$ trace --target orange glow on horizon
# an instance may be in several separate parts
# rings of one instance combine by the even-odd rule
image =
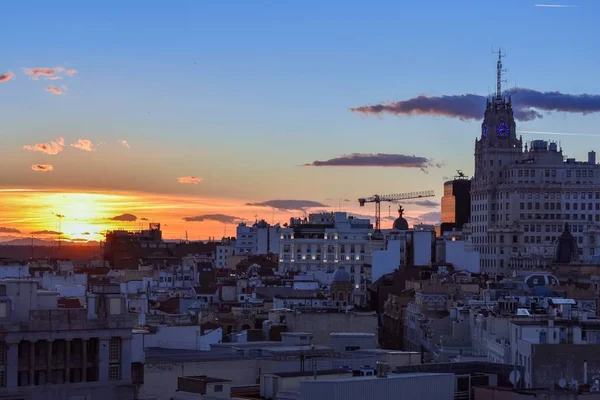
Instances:
[[[264,207],[255,207],[247,206],[244,200],[209,197],[131,192],[62,190],[58,189],[0,188],[0,242],[16,238],[34,237],[47,240],[61,240],[78,242],[93,241],[103,241],[106,231],[119,229],[130,230],[146,229],[150,222],[160,223],[165,239],[183,239],[187,236],[191,240],[205,240],[211,237],[219,239],[224,236],[235,236],[237,223],[241,221],[253,223],[256,218],[278,223],[289,222],[290,217],[299,217],[304,212],[297,210],[282,211]],[[187,217],[210,216],[231,217],[226,224],[213,218],[197,218],[203,220],[194,222],[183,220]],[[374,211],[355,208],[341,211],[369,216]],[[394,218],[382,216],[382,225],[391,227]]]

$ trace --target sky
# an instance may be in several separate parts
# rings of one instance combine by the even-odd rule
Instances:
[[[479,135],[484,98],[495,89],[497,56],[491,51],[503,47],[506,87],[514,90],[514,103],[523,112],[517,126],[526,141],[538,138],[560,141],[567,156],[582,158],[599,143],[600,82],[597,78],[600,3],[593,0],[551,2],[520,0],[464,2],[432,1],[405,2],[382,1],[372,4],[356,1],[212,1],[45,2],[37,1],[5,3],[0,18],[0,31],[6,39],[0,49],[0,166],[0,238],[53,235],[60,230],[67,238],[99,240],[107,229],[137,229],[149,222],[162,222],[165,237],[199,239],[233,234],[236,223],[261,218],[281,223],[306,212],[339,210],[372,216],[374,207],[358,207],[358,197],[435,189],[436,197],[426,202],[403,202],[409,222],[437,222],[443,182],[460,170],[472,175],[474,141]],[[395,215],[396,205],[382,207],[388,226]]]

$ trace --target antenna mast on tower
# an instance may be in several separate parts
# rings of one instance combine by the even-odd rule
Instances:
[[[501,88],[502,80],[502,73],[507,71],[502,68],[502,57],[505,57],[506,55],[502,53],[501,47],[497,52],[494,51],[493,53],[498,53],[497,72],[497,85],[496,100],[498,101],[502,99],[502,86]]]

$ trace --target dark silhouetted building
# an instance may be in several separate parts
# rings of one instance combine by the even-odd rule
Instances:
[[[471,180],[460,173],[455,179],[448,181],[444,183],[444,194],[441,201],[441,233],[448,231],[457,230],[461,230],[464,224],[469,222],[471,211],[471,198],[470,194],[471,184]]]

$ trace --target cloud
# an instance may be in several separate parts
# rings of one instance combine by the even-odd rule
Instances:
[[[419,219],[424,221],[431,222],[439,222],[441,217],[441,213],[436,211],[434,212],[430,212],[423,214],[419,215]]]
[[[79,72],[75,69],[70,69],[65,71],[65,75],[69,76],[73,76]]]
[[[417,200],[413,201],[408,201],[407,204],[412,204],[424,207],[433,208],[438,207],[441,205],[439,203],[429,200]]]
[[[108,219],[115,221],[128,222],[133,222],[137,221],[137,217],[135,215],[127,213],[119,215]]]
[[[130,148],[130,145],[127,140],[119,140],[119,143],[123,146],[127,148]]]
[[[304,210],[308,208],[321,207],[330,207],[326,205],[319,202],[307,200],[270,200],[266,201],[257,203],[246,203],[246,206],[263,207],[268,207],[277,209],[285,211],[290,210]]]
[[[56,140],[49,143],[37,143],[33,145],[27,145],[23,146],[23,149],[33,151],[38,151],[47,154],[51,155],[55,155],[62,151],[64,147],[64,139],[61,137]]]
[[[579,136],[596,137],[600,136],[600,134],[590,133],[576,133],[558,132],[538,131],[518,130],[517,133],[527,134],[544,135],[548,135],[569,136]]]
[[[21,231],[17,229],[13,228],[4,227],[0,227],[0,233],[21,233]]]
[[[53,171],[53,166],[49,164],[35,164],[31,166],[31,168],[32,170],[38,172],[48,172]]]
[[[220,222],[226,224],[233,224],[242,220],[238,217],[221,214],[206,214],[197,216],[189,217],[184,217],[183,220],[189,222],[196,222],[213,221]]]
[[[187,176],[183,177],[178,177],[177,180],[179,183],[184,184],[198,184],[202,182],[203,180],[203,178],[191,176]]]
[[[13,79],[14,78],[14,74],[10,71],[4,74],[0,74],[0,83],[6,82]]]
[[[55,231],[51,230],[39,230],[41,231],[37,231],[31,232],[31,234],[36,235],[62,235],[62,232]]]
[[[93,143],[89,140],[85,139],[79,139],[77,142],[70,145],[72,147],[77,148],[81,150],[90,152],[95,150]]]
[[[45,80],[58,80],[62,79],[61,77],[57,76],[50,76],[52,77],[47,77],[43,79]]]
[[[456,118],[463,120],[479,120],[483,118],[486,104],[486,97],[474,94],[464,94],[460,95],[428,96],[420,96],[405,100],[383,104],[369,105],[353,108],[349,111],[370,115],[381,115],[385,113],[400,116],[426,115]],[[557,91],[543,92],[525,88],[516,88],[512,94],[512,103],[515,119],[523,121],[528,121],[543,118],[542,112],[559,112],[580,113],[584,115],[600,112],[600,95],[582,94],[565,94]]]
[[[52,93],[57,95],[61,95],[64,94],[64,90],[60,90],[62,89],[52,85],[50,86],[48,86],[45,90]],[[62,86],[62,88],[65,88],[65,86]]]
[[[37,68],[23,68],[23,71],[34,80],[38,80],[41,77],[51,77],[56,75],[56,74],[64,71],[64,67],[39,67]]]
[[[423,170],[430,167],[435,167],[439,168],[443,165],[440,163],[435,163],[430,159],[412,155],[376,153],[351,153],[353,154],[344,155],[323,161],[314,161],[302,166],[312,166],[316,167],[327,166],[335,166],[354,167],[363,166],[370,167],[374,166],[379,167],[392,167],[415,168],[419,168]]]
[[[541,8],[575,8],[580,6],[575,5],[557,4],[536,4],[533,6]]]

